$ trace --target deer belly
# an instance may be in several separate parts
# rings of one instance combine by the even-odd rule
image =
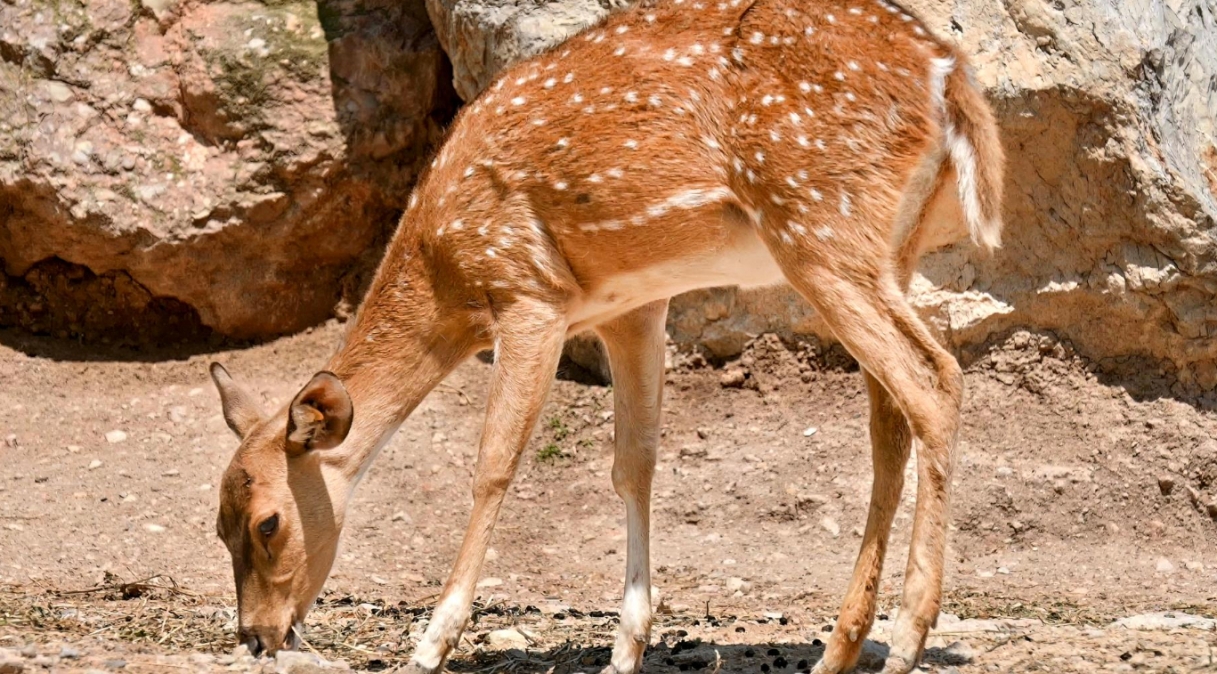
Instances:
[[[732,286],[747,288],[768,286],[784,282],[783,274],[768,250],[754,233],[748,232],[733,239],[729,245],[696,257],[671,260],[643,269],[631,270],[604,281],[580,300],[573,309],[569,322],[574,332],[589,328],[651,302],[701,288]]]

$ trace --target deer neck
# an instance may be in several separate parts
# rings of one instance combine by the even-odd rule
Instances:
[[[350,435],[327,462],[337,468],[353,490],[385,444],[429,392],[480,346],[477,333],[469,327],[472,321],[461,322],[462,308],[443,307],[435,291],[438,283],[433,266],[420,250],[407,244],[411,237],[397,236],[390,247],[338,352],[330,360],[326,368],[341,379],[353,401],[354,419]]]

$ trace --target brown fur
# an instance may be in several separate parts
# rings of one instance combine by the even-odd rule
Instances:
[[[548,390],[566,335],[594,327],[606,343],[614,374],[617,424],[613,485],[626,503],[629,545],[625,607],[610,672],[636,673],[649,635],[649,499],[659,429],[664,319],[668,296],[700,286],[789,282],[810,301],[868,374],[876,477],[866,534],[841,615],[817,673],[852,668],[874,617],[877,586],[907,458],[916,444],[919,474],[917,507],[901,612],[887,671],[905,673],[915,665],[940,605],[949,488],[962,392],[962,371],[910,308],[903,295],[922,252],[969,235],[985,248],[997,244],[1003,157],[991,113],[962,71],[964,59],[896,6],[870,0],[703,2],[668,0],[622,12],[553,51],[511,68],[462,114],[418,189],[339,353],[291,407],[265,419],[225,375],[216,377],[230,424],[244,439],[224,479],[218,528],[234,557],[242,637],[271,650],[290,644],[290,624],[301,620],[331,567],[348,499],[378,450],[431,388],[474,351],[493,346],[497,354],[473,487],[473,509],[460,553],[409,672],[436,672],[461,634],[498,511]],[[277,514],[280,526],[267,541],[257,527]],[[307,432],[290,433],[289,419]]]

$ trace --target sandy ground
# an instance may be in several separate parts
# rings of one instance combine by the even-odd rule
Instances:
[[[1217,398],[1162,398],[1097,379],[1064,347],[1040,336],[1018,335],[970,368],[947,571],[945,613],[923,667],[940,672],[1217,671]],[[244,350],[198,355],[114,352],[4,332],[0,337],[0,671],[306,671],[303,663],[233,657],[234,599],[227,553],[214,534],[217,482],[236,444],[221,417],[205,366],[216,358],[271,406],[285,403],[329,354],[342,326],[330,326]],[[827,367],[807,352],[762,337],[733,367],[747,374],[745,388],[724,387],[723,372],[673,354],[654,510],[654,583],[662,600],[646,671],[802,672],[819,657],[860,541],[870,484],[865,393],[858,373]],[[610,388],[560,380],[509,497],[480,586],[479,611],[450,667],[453,671],[594,672],[608,660],[625,561],[623,509],[610,484],[612,409]],[[407,660],[457,548],[470,503],[469,486],[489,366],[476,360],[462,367],[419,408],[380,457],[360,490],[332,579],[306,626],[309,645],[323,657],[377,672]],[[882,617],[862,664],[881,658],[897,604],[912,514],[912,469],[882,587]]]

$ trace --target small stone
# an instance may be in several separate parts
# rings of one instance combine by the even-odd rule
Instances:
[[[170,469],[163,472],[161,476],[168,477],[176,477],[180,475],[180,471],[177,469]]]
[[[751,591],[752,587],[751,583],[741,578],[735,577],[730,577],[726,582],[726,590],[730,593],[740,592],[743,594],[747,594]]]
[[[107,669],[112,670],[124,669],[127,665],[127,661],[120,659],[108,659],[103,662],[103,666]]]
[[[1193,560],[1189,560],[1184,563],[1186,569],[1190,571],[1203,571],[1205,567],[1202,562]]]
[[[840,536],[840,526],[835,520],[826,516],[820,520],[820,525],[834,537]]]
[[[146,524],[144,528],[151,533],[162,533],[167,529],[163,526],[158,524],[150,523]]]
[[[60,649],[59,657],[65,659],[77,659],[81,657],[81,653],[79,650],[69,646],[65,646]]]
[[[1171,494],[1175,486],[1175,481],[1172,477],[1164,475],[1158,478],[1158,486],[1162,495],[1166,496]]]
[[[1002,566],[997,569],[997,573],[1000,574],[1004,575],[1008,575],[1012,572],[1006,567]]]
[[[723,373],[720,377],[720,385],[725,388],[739,388],[743,386],[747,377],[746,372],[741,368],[730,368]]]
[[[705,440],[711,435],[709,429],[703,428],[697,428],[696,433],[699,439]]]
[[[169,420],[174,423],[181,423],[186,419],[187,411],[184,406],[172,406],[166,411],[166,415]]]
[[[508,628],[496,630],[489,632],[485,638],[485,645],[488,650],[500,651],[511,649],[527,649],[529,644],[527,638],[517,630]]]
[[[803,430],[803,437],[810,437],[814,435],[818,432],[818,428],[814,427],[809,427]]]
[[[97,459],[93,459],[88,465],[88,470],[94,470],[102,466],[103,462]]]
[[[503,580],[495,577],[489,577],[483,579],[477,583],[477,587],[480,588],[497,587],[503,585]]]
[[[128,437],[127,433],[121,430],[116,429],[105,433],[105,439],[110,443],[114,444],[124,442]]]
[[[47,80],[44,85],[48,94],[53,101],[57,103],[65,103],[71,101],[74,97],[74,92],[67,84],[54,80]]]
[[[25,665],[17,653],[6,649],[0,648],[0,674],[21,674],[25,669]]]
[[[328,662],[316,654],[297,651],[279,650],[275,656],[275,674],[321,674],[331,670]]]
[[[1175,566],[1168,558],[1159,558],[1156,565],[1156,572],[1169,574],[1175,572]]]
[[[379,585],[386,585],[389,581],[379,576],[375,575],[371,575],[370,578],[371,581]]]
[[[391,516],[391,522],[404,522],[408,523],[412,522],[412,519],[408,513],[404,511],[398,511]]]
[[[18,446],[18,437],[14,434],[8,434],[5,439],[5,444],[7,447],[14,448]]]
[[[977,650],[965,641],[955,641],[948,645],[943,650],[944,658],[950,665],[962,665],[971,663],[975,658],[977,654]]]

